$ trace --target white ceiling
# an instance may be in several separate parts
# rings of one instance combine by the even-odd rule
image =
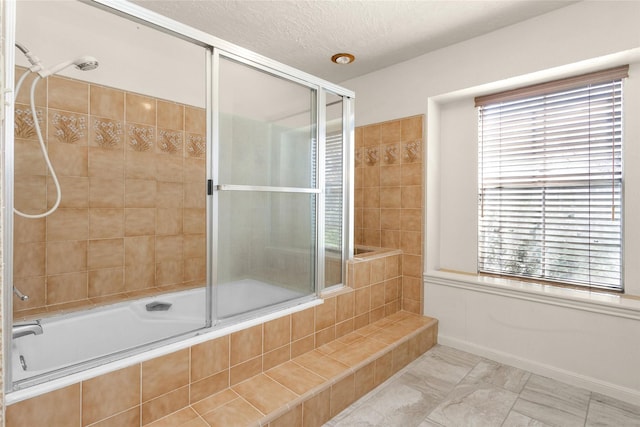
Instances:
[[[572,4],[567,0],[510,0],[487,1],[420,0],[414,1],[334,0],[135,0],[137,4],[245,48],[330,81],[341,82],[388,66],[495,30],[551,11]],[[356,61],[348,66],[330,63],[330,57],[337,52],[348,52],[356,55]]]

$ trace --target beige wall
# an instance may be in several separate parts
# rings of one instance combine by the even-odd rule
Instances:
[[[420,115],[356,128],[355,197],[355,241],[357,245],[402,249],[402,309],[416,313],[422,313],[421,279],[422,275],[423,219],[423,126],[424,116]]]
[[[182,286],[203,285],[205,280],[205,113],[201,109],[61,77],[52,77],[39,83],[36,102],[41,127],[47,142],[48,151],[61,185],[62,200],[57,212],[43,219],[26,219],[14,214],[14,284],[30,298],[24,302],[14,297],[14,313],[20,317],[59,309],[78,308],[99,303]],[[15,207],[30,214],[44,212],[55,203],[56,191],[38,145],[26,97],[27,90],[22,90],[15,107]]]

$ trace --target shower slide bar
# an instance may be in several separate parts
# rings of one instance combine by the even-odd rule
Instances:
[[[268,192],[275,192],[298,193],[302,193],[319,194],[322,190],[317,189],[294,187],[283,187],[261,186],[237,185],[221,184],[214,187],[218,191],[245,191]]]

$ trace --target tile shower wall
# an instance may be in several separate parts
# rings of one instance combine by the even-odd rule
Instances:
[[[356,142],[355,181],[355,244],[360,245],[402,249],[402,309],[416,313],[422,313],[422,293],[423,201],[423,126],[424,116],[420,115],[356,128],[355,133]]]
[[[205,284],[205,114],[203,109],[61,77],[51,77],[40,82],[35,98],[39,122],[46,140],[49,154],[61,184],[62,200],[56,213],[41,219],[26,219],[14,214],[14,284],[31,298],[27,301],[14,300],[14,314],[20,316],[59,309],[79,308],[99,302],[187,286]],[[15,208],[27,213],[43,213],[55,203],[56,193],[53,181],[40,152],[25,89],[15,103]],[[31,87],[28,78],[23,87]]]

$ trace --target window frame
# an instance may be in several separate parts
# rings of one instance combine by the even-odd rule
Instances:
[[[591,73],[488,95],[475,98],[475,105],[478,109],[478,215],[477,270],[479,274],[502,277],[521,279],[582,289],[595,289],[619,292],[624,291],[623,272],[623,232],[624,226],[621,218],[623,209],[622,159],[623,127],[624,114],[622,110],[622,98],[619,102],[620,114],[619,122],[620,134],[619,152],[614,151],[617,139],[614,135],[610,142],[613,152],[612,159],[614,163],[612,174],[612,197],[619,193],[619,226],[613,227],[617,229],[618,242],[617,249],[616,267],[620,267],[616,285],[597,283],[591,279],[591,272],[597,271],[591,268],[592,263],[590,251],[586,257],[588,265],[586,270],[588,277],[586,281],[574,280],[562,280],[556,277],[550,277],[543,268],[542,274],[522,273],[507,270],[504,259],[500,259],[498,271],[494,268],[487,267],[485,256],[491,249],[483,249],[483,220],[485,197],[485,191],[483,169],[486,165],[483,156],[484,141],[483,124],[483,109],[504,105],[512,105],[539,97],[546,100],[546,97],[609,82],[612,83],[620,81],[620,99],[623,91],[622,80],[628,76],[628,65]],[[538,188],[542,194],[549,188],[556,190],[563,187],[558,181],[549,185],[545,183],[538,183],[530,189]],[[585,181],[590,185],[593,180],[590,167],[591,155],[590,147],[593,145],[590,131],[588,138],[589,154],[587,162],[589,166],[589,178]],[[599,244],[597,238],[590,242],[589,237],[583,239],[589,243],[583,243],[584,247],[590,249],[595,247]],[[613,179],[616,174],[615,155],[619,155],[620,162],[619,169],[619,178]],[[515,251],[524,250],[523,243],[527,240],[517,239]],[[616,129],[618,121],[615,110],[611,116],[612,123],[611,128]],[[521,265],[526,267],[535,266],[535,261],[526,261],[524,256]],[[541,248],[548,244],[545,235],[537,241]],[[591,210],[591,187],[588,186],[587,201]],[[496,186],[497,193],[501,193],[505,188],[513,191],[514,187],[504,187]],[[546,249],[541,249],[540,259],[548,259]],[[591,229],[592,216],[589,211],[587,231]],[[498,250],[504,254],[502,247],[504,237],[500,237],[500,242]],[[538,178],[547,176],[542,172],[533,176],[533,181]],[[526,153],[521,157],[524,159],[537,157]],[[544,223],[546,217],[542,213],[538,223]],[[546,117],[547,113],[546,106],[544,106],[542,115]],[[542,146],[546,147],[546,138],[543,138]],[[526,224],[536,224],[536,220],[531,220]],[[585,189],[583,180],[578,186]],[[591,104],[587,104],[587,110],[591,112]],[[494,139],[502,142],[502,135]],[[616,205],[615,198],[612,202],[612,207]],[[593,122],[589,114],[588,123]],[[616,105],[615,97],[611,105]],[[497,200],[502,201],[501,196],[497,196]],[[497,210],[502,212],[502,204]],[[501,160],[502,154],[496,156]],[[523,190],[515,190],[517,194]],[[546,158],[541,162],[546,164]],[[499,231],[493,235],[500,235]],[[522,129],[531,129],[523,126]],[[523,202],[512,202],[517,204]],[[502,176],[502,172],[497,175]]]

